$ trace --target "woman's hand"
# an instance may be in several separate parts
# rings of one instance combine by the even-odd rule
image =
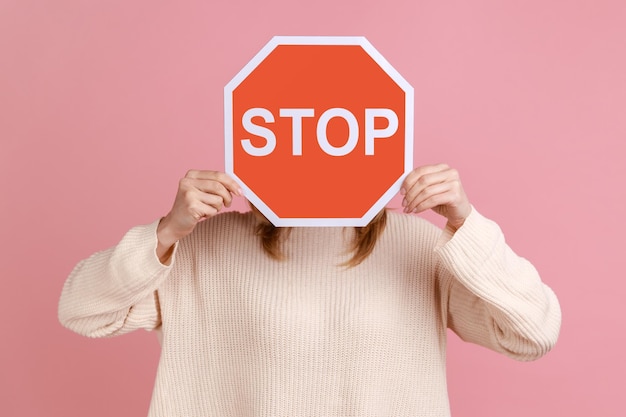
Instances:
[[[455,230],[462,226],[471,211],[471,205],[464,191],[457,171],[444,164],[421,166],[407,175],[401,189],[401,193],[404,197],[402,204],[406,213],[419,213],[431,209],[448,219],[448,225]]]
[[[232,201],[232,195],[242,196],[242,192],[238,184],[225,173],[214,171],[191,170],[180,180],[177,194],[171,210],[161,221],[157,229],[157,235],[158,241],[157,254],[164,264],[168,260],[174,243],[191,233],[198,223],[217,214],[224,207],[229,207]]]

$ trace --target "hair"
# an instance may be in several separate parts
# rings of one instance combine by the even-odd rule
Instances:
[[[353,267],[358,265],[366,259],[372,252],[378,239],[385,229],[387,220],[387,213],[384,208],[365,227],[355,227],[355,232],[353,240],[349,249],[354,255],[341,266]],[[285,260],[285,255],[281,249],[281,243],[289,234],[292,228],[286,227],[276,227],[251,204],[252,210],[259,221],[255,229],[256,234],[260,239],[262,247],[266,254],[276,260]]]

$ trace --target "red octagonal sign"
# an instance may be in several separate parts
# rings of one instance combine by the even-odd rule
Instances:
[[[225,88],[225,126],[226,172],[238,181],[250,201],[276,226],[365,226],[389,201],[399,190],[404,177],[412,168],[413,118],[413,89],[364,37],[275,37],[245,66]]]

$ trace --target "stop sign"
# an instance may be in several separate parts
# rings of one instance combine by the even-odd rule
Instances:
[[[226,172],[240,184],[247,198],[276,226],[365,226],[389,201],[399,190],[405,174],[412,170],[413,116],[413,89],[364,37],[275,37],[225,86],[225,128]]]

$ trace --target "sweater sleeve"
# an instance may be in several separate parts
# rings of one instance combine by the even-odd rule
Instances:
[[[519,360],[534,360],[548,352],[555,344],[560,330],[561,312],[557,298],[551,289],[542,282],[536,270],[530,262],[516,255],[506,243],[499,227],[473,209],[463,226],[455,232],[445,229],[434,250],[443,267],[441,271],[442,277],[443,293],[446,297],[448,327],[464,340],[481,345]]]
[[[161,264],[156,254],[157,239],[156,232],[158,221],[149,225],[133,227],[115,247],[97,253],[78,263],[65,282],[59,303],[58,316],[62,325],[75,332],[88,337],[102,337],[118,335],[142,328],[149,330],[157,328],[160,322],[157,288],[167,277],[175,260],[176,246],[169,267]]]

